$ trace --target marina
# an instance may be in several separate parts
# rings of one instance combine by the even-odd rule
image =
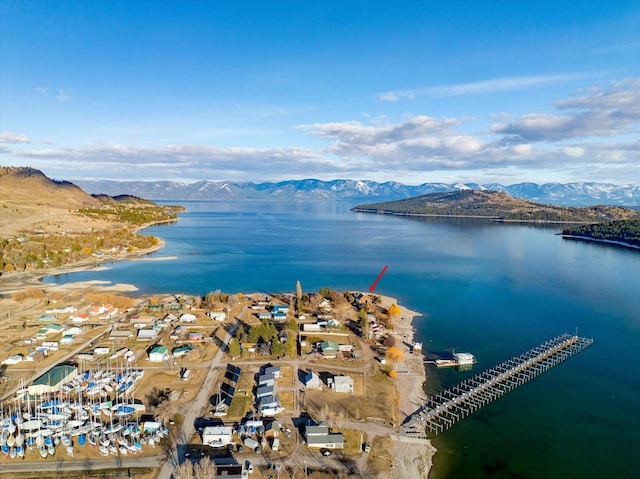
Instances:
[[[560,363],[593,344],[593,339],[563,334],[552,339],[520,355],[512,358],[426,400],[423,406],[407,418],[402,426],[402,433],[407,436],[416,437],[426,437],[426,431],[437,435],[474,412]]]
[[[0,405],[0,451],[3,457],[23,458],[27,455],[59,458],[58,451],[64,451],[69,458],[73,457],[77,448],[92,448],[101,456],[126,456],[139,454],[144,447],[154,447],[168,432],[161,422],[140,419],[145,410],[145,406],[132,398],[136,382],[143,376],[143,370],[130,368],[78,372],[77,367],[70,365],[61,365],[53,368],[29,386],[20,388],[11,402],[6,401]]]

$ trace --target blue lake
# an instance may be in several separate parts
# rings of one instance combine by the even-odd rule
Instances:
[[[596,339],[592,347],[469,417],[433,441],[439,450],[431,477],[436,478],[636,478],[640,477],[640,325],[640,252],[597,244],[564,240],[555,234],[560,227],[534,227],[478,220],[405,218],[351,212],[349,204],[185,202],[179,223],[148,228],[145,232],[165,239],[168,245],[153,256],[178,256],[174,261],[132,261],[113,263],[109,270],[80,272],[46,279],[57,283],[95,279],[134,284],[144,293],[172,292],[203,295],[217,289],[227,292],[294,292],[297,279],[306,291],[316,291],[321,287],[367,290],[383,267],[389,266],[376,291],[398,298],[400,303],[424,314],[414,322],[418,337],[429,351],[455,350],[472,352],[480,361],[470,372],[428,369],[427,392],[436,392],[567,331]]]

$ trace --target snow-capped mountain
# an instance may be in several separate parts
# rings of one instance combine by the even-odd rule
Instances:
[[[389,201],[432,193],[468,189],[501,191],[515,197],[533,200],[538,202],[569,206],[584,206],[601,204],[627,206],[640,206],[640,185],[620,185],[580,182],[564,184],[558,183],[522,183],[506,186],[494,183],[482,185],[471,183],[426,183],[415,186],[390,181],[382,183],[365,180],[339,180],[325,181],[314,179],[304,179],[269,183],[241,183],[225,181],[218,182],[206,180],[192,183],[165,181],[97,181],[79,180],[73,182],[89,193],[95,194],[102,193],[110,195],[128,194],[154,200],[221,200],[300,201],[324,201],[347,200],[356,202]]]

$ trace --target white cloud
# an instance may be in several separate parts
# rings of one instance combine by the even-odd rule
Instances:
[[[70,101],[74,92],[73,93],[73,89],[69,88],[60,88],[58,93],[57,100],[62,103],[66,103]]]
[[[444,97],[496,92],[501,91],[518,90],[543,85],[561,83],[581,78],[585,74],[558,74],[552,75],[519,76],[499,78],[476,82],[462,84],[444,85],[407,90],[389,91],[378,95],[379,101],[396,101],[402,98],[413,99],[419,96]]]
[[[598,136],[611,136],[623,134],[638,130],[640,125],[640,79],[629,79],[615,83],[608,91],[593,90],[587,95],[560,101],[555,104],[556,108],[564,112],[564,115],[552,114],[539,114],[535,113],[524,115],[509,123],[497,123],[492,126],[492,132],[506,135],[518,141],[555,141],[574,138],[584,138]]]
[[[568,146],[561,149],[567,155],[571,157],[578,158],[579,158],[583,157],[585,153],[585,149],[583,147],[573,146]]]
[[[2,132],[0,135],[0,143],[10,144],[27,143],[31,143],[31,141],[27,135],[22,133],[6,132]]]
[[[48,87],[37,87],[36,86],[35,91],[42,94],[46,94],[48,91]]]

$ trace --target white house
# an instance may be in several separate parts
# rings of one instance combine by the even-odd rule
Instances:
[[[344,446],[344,438],[342,433],[330,433],[326,422],[322,422],[315,426],[306,426],[305,430],[305,434],[308,447],[324,448],[331,449],[342,449]]]
[[[232,439],[232,428],[225,426],[209,426],[204,428],[202,435],[202,440],[203,444],[213,447],[224,447],[230,444]]]
[[[192,323],[196,321],[196,316],[193,314],[187,313],[185,313],[180,316],[180,321],[187,323]]]
[[[156,346],[150,351],[149,356],[149,360],[152,362],[162,362],[168,359],[169,357],[168,351],[166,347],[162,346]]]
[[[154,339],[157,335],[157,330],[153,329],[141,329],[138,331],[137,340],[140,341],[150,341]]]
[[[224,321],[226,318],[226,313],[223,311],[215,311],[213,312],[207,312],[206,315],[210,318],[215,321]]]
[[[302,325],[303,332],[320,332],[321,328],[320,324],[316,323],[306,323]]]
[[[321,382],[319,377],[316,373],[312,372],[308,372],[304,377],[304,383],[306,388],[316,388],[316,389],[321,387]]]
[[[337,392],[346,393],[353,393],[354,386],[353,383],[353,379],[349,376],[334,376],[328,380],[329,385],[333,391]]]
[[[23,357],[20,353],[16,355],[10,356],[10,357],[2,361],[3,366],[4,365],[13,365],[19,363],[23,361]]]

